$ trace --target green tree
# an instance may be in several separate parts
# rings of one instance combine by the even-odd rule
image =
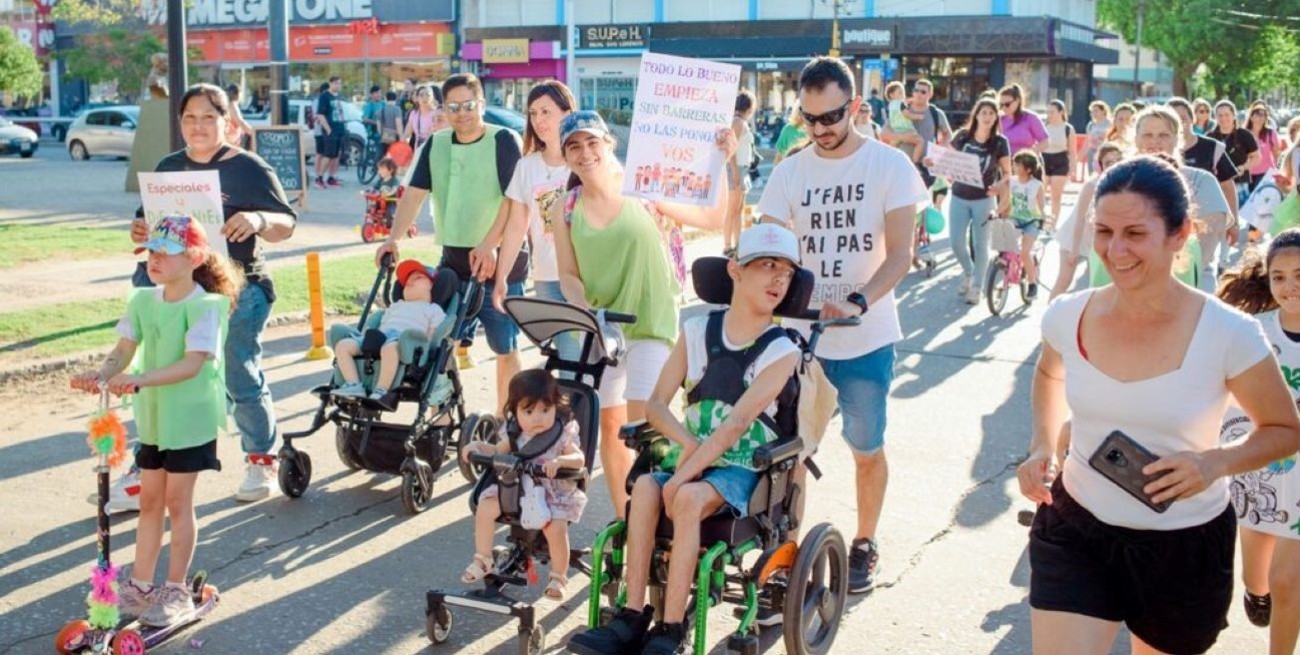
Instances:
[[[39,95],[43,88],[43,73],[34,52],[19,41],[13,31],[6,26],[0,26],[0,92],[7,92],[19,96],[33,97]]]
[[[63,57],[70,76],[83,78],[92,84],[116,80],[120,94],[132,97],[139,97],[145,80],[150,71],[150,58],[153,54],[166,51],[166,45],[157,35],[147,30],[131,30],[119,27],[111,27],[100,32],[81,36],[77,47],[66,52]]]

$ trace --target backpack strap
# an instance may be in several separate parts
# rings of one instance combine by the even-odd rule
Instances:
[[[579,185],[568,191],[563,207],[563,219],[566,225],[572,226],[572,217],[576,207],[576,204],[581,194],[582,187]]]

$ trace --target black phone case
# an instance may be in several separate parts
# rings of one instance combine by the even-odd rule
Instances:
[[[1173,501],[1155,503],[1143,492],[1143,488],[1156,478],[1147,476],[1141,472],[1145,466],[1160,459],[1121,431],[1113,431],[1102,443],[1089,459],[1089,465],[1119,487],[1157,513],[1164,513]]]

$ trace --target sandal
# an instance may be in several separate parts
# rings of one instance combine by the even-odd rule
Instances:
[[[549,582],[544,592],[546,597],[553,600],[563,600],[565,597],[565,593],[568,582],[568,578],[564,575],[558,572],[551,572],[549,575]]]
[[[494,572],[494,568],[492,560],[480,554],[476,553],[471,564],[467,566],[461,577],[462,584],[474,584],[484,579],[485,577]]]

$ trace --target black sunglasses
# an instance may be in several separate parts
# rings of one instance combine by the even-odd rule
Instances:
[[[999,103],[999,106],[1004,109],[1009,107],[1013,104],[1015,103],[1014,99],[1013,101],[1004,101]]]
[[[852,102],[852,98],[837,109],[833,110],[817,115],[810,114],[800,109],[800,113],[805,121],[810,124],[818,124],[829,127],[840,123],[844,118],[847,112],[848,107]]]

